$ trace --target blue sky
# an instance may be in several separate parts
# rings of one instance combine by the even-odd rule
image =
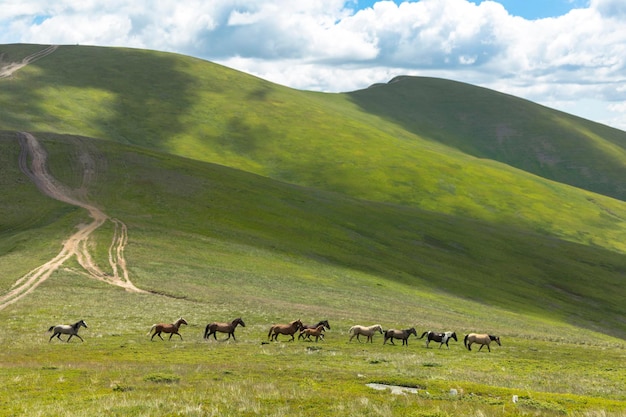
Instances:
[[[563,15],[575,8],[588,7],[589,0],[496,0],[490,0],[502,4],[507,11],[512,15],[523,17],[531,20],[543,18],[556,17]],[[370,7],[378,0],[359,0],[356,7],[359,9]],[[486,0],[473,0],[472,3],[479,4]],[[403,1],[397,0],[393,2],[399,4]],[[410,0],[414,2],[417,0]]]
[[[185,54],[221,64],[292,88],[330,92],[353,91],[403,75],[439,77],[474,84],[527,99],[557,109],[621,129],[626,131],[626,0],[413,0],[409,1],[345,0],[137,0],[79,1],[73,0],[0,0],[0,43],[72,44],[133,47]]]

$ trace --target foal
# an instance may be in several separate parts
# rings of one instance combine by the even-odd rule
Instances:
[[[303,330],[302,331],[299,336],[299,339],[301,335],[305,338],[310,341],[311,336],[315,336],[315,342],[318,342],[318,338],[324,340],[324,335],[325,327],[324,325],[320,325],[313,329],[311,328],[307,328]]]

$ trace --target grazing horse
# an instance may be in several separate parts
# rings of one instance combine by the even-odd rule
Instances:
[[[236,318],[230,323],[226,323],[214,322],[207,325],[205,329],[204,335],[204,339],[208,339],[212,333],[216,341],[216,332],[228,333],[228,337],[224,340],[228,340],[232,336],[236,342],[236,339],[234,333],[235,330],[238,325],[245,327],[245,324],[241,318]]]
[[[178,331],[181,324],[187,325],[187,323],[181,316],[175,323],[171,324],[161,323],[153,325],[147,335],[150,335],[154,329],[154,334],[152,334],[151,340],[153,340],[154,336],[157,335],[163,340],[164,340],[161,336],[162,332],[166,333],[170,333],[169,340],[171,340],[172,336],[175,334],[179,335],[180,338],[183,339]]]
[[[409,328],[411,329],[401,330],[390,329],[384,332],[384,344],[386,344],[387,340],[391,340],[391,344],[395,344],[392,339],[402,339],[402,345],[408,345],[408,339],[411,334],[415,335],[417,338],[417,334],[415,328]]]
[[[359,336],[362,335],[366,336],[368,341],[371,343],[373,342],[373,336],[376,332],[383,333],[382,327],[379,323],[375,325],[369,326],[367,327],[359,325],[352,326],[349,330],[349,334],[351,334],[350,341],[356,336],[358,341],[361,342]]]
[[[326,329],[330,330],[331,328],[328,321],[327,320],[323,320],[316,323],[318,324],[313,325],[309,325],[305,324],[301,327],[300,332],[298,339],[304,338],[305,337],[304,330],[307,329],[314,329],[321,325],[323,325]]]
[[[492,335],[486,334],[479,334],[471,333],[466,335],[464,339],[464,344],[467,348],[467,349],[471,351],[471,345],[474,343],[480,344],[479,352],[486,344],[490,353],[490,346],[491,341],[495,341],[500,347],[501,345],[499,336]]]
[[[277,341],[278,334],[289,335],[291,336],[290,342],[295,340],[294,334],[302,327],[302,323],[300,319],[293,321],[288,324],[279,324],[273,325],[270,329],[268,333],[268,339],[271,341]]]
[[[303,329],[300,334],[299,337],[300,339],[300,336],[304,335],[303,337],[310,341],[311,336],[315,336],[315,343],[316,341],[317,343],[320,338],[324,341],[324,337],[325,325],[322,324],[313,329],[314,328],[311,328]]]
[[[458,342],[457,336],[455,332],[450,331],[442,333],[438,333],[431,331],[425,331],[419,339],[421,339],[427,335],[426,348],[428,348],[430,341],[435,341],[440,343],[439,349],[444,344],[449,348],[448,342],[451,338]]]
[[[85,342],[79,334],[78,336],[78,330],[82,327],[88,328],[84,320],[80,320],[72,325],[66,325],[60,324],[62,325],[51,326],[48,330],[48,332],[53,332],[52,336],[50,337],[49,342],[56,336],[59,340],[63,341],[60,336],[62,334],[69,334],[69,338],[65,341],[68,342],[74,336],[78,337],[81,341]]]

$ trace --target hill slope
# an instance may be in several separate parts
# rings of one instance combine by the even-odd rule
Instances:
[[[338,192],[362,199],[414,206],[434,211],[512,224],[586,244],[597,244],[624,252],[626,213],[621,203],[570,190],[456,149],[482,156],[486,154],[479,128],[449,128],[469,104],[479,112],[472,117],[473,123],[525,132],[526,126],[510,120],[534,120],[528,127],[531,136],[542,128],[544,144],[566,155],[568,147],[558,140],[564,129],[552,120],[564,115],[508,96],[455,83],[425,79],[403,79],[390,85],[348,94],[323,94],[292,90],[197,59],[170,54],[127,49],[66,46],[28,66],[3,83],[0,105],[6,111],[1,128],[75,134],[117,141],[203,161],[217,163],[291,183]],[[602,191],[621,188],[621,167],[626,159],[618,151],[585,161],[583,175],[567,169],[558,169],[566,184],[603,183]],[[509,164],[532,168],[542,164],[531,146],[523,152],[516,148]],[[435,100],[441,101],[426,118],[439,121],[440,133],[434,135],[432,123],[410,122],[416,110]],[[17,60],[42,48],[36,45],[3,46],[4,61]],[[612,131],[609,139],[585,136],[588,145],[607,149],[606,143],[619,142],[625,133]],[[596,124],[569,117],[570,130],[597,132]],[[593,173],[607,170],[614,176],[600,180]],[[500,108],[519,108],[514,112],[497,113]],[[583,155],[595,155],[588,148]],[[551,177],[546,168],[540,174]]]
[[[476,135],[466,134],[473,148],[464,148],[462,130],[439,135],[423,123],[411,126],[411,112],[385,90],[399,83],[348,94],[322,94],[291,90],[202,61],[170,54],[113,48],[61,47],[0,81],[0,267],[0,316],[6,325],[0,336],[0,395],[5,413],[55,415],[72,400],[72,415],[224,415],[417,414],[482,415],[622,415],[626,407],[622,368],[626,330],[623,282],[626,271],[626,202],[560,183],[484,157]],[[460,337],[449,349],[428,349],[412,338],[409,346],[382,345],[380,334],[368,345],[349,341],[348,328],[357,323],[422,330],[456,330]],[[328,318],[334,326],[323,342],[266,343],[269,325],[299,318],[311,322]],[[22,146],[23,130],[31,133],[46,151],[50,182],[76,199],[63,202],[46,197],[33,183],[27,169],[33,162]],[[67,239],[93,230],[76,255],[64,261],[37,287],[13,304],[3,302],[45,264],[65,253]],[[201,339],[205,323],[240,316],[246,321],[235,342],[218,343]],[[85,342],[49,342],[44,330],[57,321],[86,319]],[[145,333],[155,321],[174,320],[183,315],[188,322],[179,340],[151,342]],[[499,334],[503,342],[488,352],[466,351],[461,335],[475,331]],[[370,381],[418,387],[419,395],[393,398],[364,386]],[[36,45],[0,46],[3,61],[16,61],[43,48]],[[429,79],[404,79],[406,89],[435,85],[451,93],[471,87]],[[123,291],[119,274],[128,273],[137,291]],[[458,115],[462,105],[451,103],[441,108]],[[621,158],[618,153],[601,153],[597,164],[610,157]],[[385,99],[392,114],[371,102]],[[492,92],[483,92],[486,102],[497,102]],[[504,120],[490,105],[478,106]],[[604,147],[610,138],[595,138]]]

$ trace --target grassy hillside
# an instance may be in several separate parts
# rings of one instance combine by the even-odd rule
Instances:
[[[126,143],[194,159],[228,166],[291,183],[333,191],[363,199],[413,206],[433,211],[493,221],[501,221],[586,244],[593,244],[623,251],[625,213],[621,203],[565,189],[494,162],[472,156],[433,140],[431,128],[419,136],[414,125],[408,129],[380,109],[366,109],[382,102],[404,119],[420,101],[408,103],[404,95],[384,93],[399,83],[352,94],[325,94],[295,91],[203,61],[177,55],[137,50],[67,46],[26,67],[13,77],[3,81],[0,102],[4,113],[2,129],[23,130],[78,134]],[[585,172],[602,172],[606,167],[616,174],[611,187],[621,187],[621,172],[612,165],[613,161],[623,161],[621,154],[616,153],[595,159]],[[525,102],[520,114],[543,112],[542,123],[556,129],[551,137],[559,137],[559,124],[550,122],[556,113]],[[2,46],[5,61],[17,61],[41,46]],[[499,94],[476,89],[492,100],[484,106],[484,118],[492,124],[489,113],[503,107]],[[419,85],[433,80],[409,80],[408,91],[420,90]],[[465,94],[466,87],[448,83],[447,98],[457,88]],[[577,129],[592,129],[591,123],[578,120]],[[570,149],[551,139],[546,142],[559,149]],[[567,170],[574,183],[585,178]],[[468,134],[465,140],[480,146],[476,137]],[[462,101],[448,105],[453,110],[467,104]],[[519,100],[507,98],[512,104],[519,105]],[[460,141],[458,132],[449,139]],[[525,152],[519,160],[531,159]],[[439,106],[439,114],[448,113]]]
[[[626,190],[621,179],[625,175],[626,132],[595,123],[512,96],[467,84],[434,78],[398,77],[385,84],[350,93],[351,99],[366,111],[398,124],[414,134],[449,146],[476,157],[499,161],[546,178],[624,200],[626,196]]]
[[[73,258],[25,298],[0,311],[7,330],[0,335],[0,415],[318,415],[322,412],[338,415],[625,415],[624,340],[625,202],[542,178],[460,147],[452,131],[448,142],[404,121],[398,103],[396,120],[358,95],[381,94],[398,83],[350,94],[322,94],[291,90],[199,60],[154,52],[109,48],[63,47],[0,82],[0,211],[0,296],[11,290],[19,278],[58,254],[65,238],[90,220],[85,210],[44,197],[19,168],[18,131],[33,131],[48,152],[51,175],[70,188],[86,187],[85,198],[128,226],[126,258],[133,283],[148,293],[130,293],[93,279]],[[488,353],[463,350],[462,342],[453,342],[450,349],[429,349],[411,337],[409,347],[383,345],[380,334],[371,345],[347,342],[350,325],[376,323],[386,328],[451,329],[461,335],[473,331],[497,333],[504,342]],[[309,323],[326,317],[333,326],[325,342],[265,343],[270,324],[300,318]],[[200,337],[208,321],[227,321],[241,315],[248,326],[237,331],[238,342],[206,342]],[[81,331],[86,343],[48,343],[50,325],[84,318],[90,327]],[[182,315],[190,324],[182,330],[184,340],[150,342],[145,334],[154,321],[173,321]],[[107,255],[115,225],[109,220],[88,243],[94,261],[110,273]],[[364,386],[371,381],[419,387],[418,395],[394,396]],[[18,59],[42,48],[35,45],[0,46],[4,61]],[[92,163],[88,184],[83,175],[86,155]],[[407,79],[409,83],[441,81]]]

